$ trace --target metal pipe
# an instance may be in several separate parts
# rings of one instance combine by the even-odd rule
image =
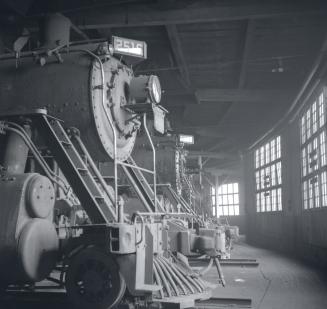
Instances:
[[[153,264],[153,268],[155,280],[158,286],[159,284],[161,287],[161,289],[159,290],[161,298],[164,298],[164,294],[162,284],[162,282],[160,278],[158,273],[156,264],[154,262]]]
[[[162,262],[159,257],[157,260],[157,261],[159,265],[160,265],[163,272],[165,276],[168,280],[170,284],[175,292],[176,296],[180,295],[179,294],[179,291],[174,281],[167,268]]]
[[[21,136],[13,132],[9,134],[3,160],[3,165],[10,174],[19,174],[24,173],[27,161],[29,149],[24,140]],[[25,124],[25,130],[29,130],[28,134],[31,135],[30,127]]]
[[[125,166],[122,166],[123,171],[124,171],[137,194],[143,204],[147,209],[150,212],[148,213],[152,213],[152,210],[150,205],[148,205],[148,203],[141,191],[140,191],[133,178],[130,174]]]
[[[53,182],[58,184],[59,187],[67,194],[69,193],[71,188],[70,187],[66,187],[64,181],[58,176],[53,173],[38,151],[34,144],[26,133],[23,128],[18,125],[14,123],[8,122],[7,125],[14,126],[14,124],[16,128],[12,128],[8,126],[4,129],[13,132],[21,136],[36,160],[43,170],[48,178]],[[63,184],[62,184],[54,178],[58,178]]]
[[[201,276],[204,276],[211,268],[213,264],[213,258],[210,258],[209,263],[206,267],[203,268],[205,269],[200,270],[199,273]]]
[[[201,278],[197,277],[193,278],[193,281],[194,279],[197,283],[198,284],[199,284],[202,289],[202,291],[205,290],[205,285],[203,284],[203,280]]]
[[[17,129],[24,137],[24,141],[28,146],[34,157],[38,160],[38,162],[42,167],[48,171],[49,175],[53,175],[52,176],[48,176],[50,179],[55,178],[59,179],[58,180],[59,181],[54,180],[52,180],[56,183],[60,183],[58,181],[62,182],[61,188],[63,189],[66,194],[67,192],[72,189],[68,186],[67,187],[65,182],[61,177],[51,170],[47,163],[39,152],[37,148],[33,142],[30,137],[26,132],[23,127],[13,122],[6,122],[7,125],[9,130],[11,126]],[[40,161],[42,161],[42,164],[39,162]]]
[[[172,295],[170,287],[166,278],[164,275],[164,274],[160,266],[156,260],[157,259],[154,259],[154,263],[156,266],[159,274],[163,283],[163,285],[165,288],[167,292],[168,297],[171,297]]]
[[[149,173],[154,174],[154,171],[143,168],[136,165],[129,164],[124,162],[119,161],[118,163],[121,165],[128,167],[132,167],[130,168],[136,169]]]
[[[154,196],[154,206],[155,212],[157,211],[157,207],[156,188],[156,150],[147,127],[146,114],[145,112],[143,115],[143,123],[145,131],[151,146],[153,153],[153,175],[154,175],[153,180],[153,184],[154,190],[153,188]]]
[[[184,269],[182,267],[178,267],[180,271],[190,283],[191,284],[197,289],[200,293],[204,291],[203,290],[201,287],[194,279],[190,274],[190,273],[194,274],[194,273],[191,267],[186,264],[183,263],[184,267],[190,272],[188,272]],[[178,261],[178,260],[175,256],[174,259]]]
[[[118,203],[118,222],[120,223],[124,223],[124,217],[125,219],[124,210],[124,202],[122,198],[121,197]]]
[[[132,223],[135,224],[136,224],[137,220],[137,218],[140,218],[141,222],[141,237],[140,241],[138,241],[137,240],[136,245],[140,245],[138,244],[142,243],[143,239],[144,222],[143,218],[137,211],[136,214],[135,212],[132,218]]]
[[[226,284],[223,273],[219,260],[217,257],[214,257],[214,259],[217,270],[220,281],[223,287],[225,287]]]
[[[183,282],[187,287],[192,294],[196,293],[195,292],[192,286],[188,281],[183,275],[178,268],[178,267],[173,264],[171,265],[172,267],[175,271],[178,276]]]
[[[166,266],[169,273],[170,273],[174,280],[175,280],[182,290],[185,296],[186,294],[187,296],[187,292],[181,280],[180,279],[173,270],[172,265],[168,264],[166,260],[162,257],[159,257],[159,261],[160,259]]]

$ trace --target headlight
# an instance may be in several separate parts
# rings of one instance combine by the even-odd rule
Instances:
[[[152,100],[151,101],[155,103],[159,104],[161,100],[161,87],[160,82],[157,76],[153,75],[151,75],[149,79],[149,86],[148,84],[149,90],[149,94]]]
[[[158,77],[154,75],[149,76],[141,75],[133,78],[130,84],[130,92],[131,98],[135,100],[135,103],[143,103],[147,102],[152,103],[159,104],[161,100],[161,92],[162,94],[160,82]]]

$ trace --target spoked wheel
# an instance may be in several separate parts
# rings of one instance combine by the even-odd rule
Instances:
[[[111,308],[119,303],[124,295],[126,288],[126,284],[124,279],[120,274],[118,265],[113,258],[99,249],[92,247],[83,250],[74,257],[68,268],[66,275],[65,283],[68,296],[73,304],[78,308],[85,309],[106,309]]]

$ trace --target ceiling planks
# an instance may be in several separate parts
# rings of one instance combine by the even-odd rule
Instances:
[[[199,23],[205,23],[221,21],[256,19],[313,14],[322,14],[322,4],[326,7],[326,3],[314,1],[310,3],[283,2],[265,3],[261,2],[247,3],[237,5],[215,4],[211,1],[201,1],[182,9],[177,9],[161,10],[140,4],[128,5],[115,8],[112,7],[108,8],[95,9],[86,13],[85,11],[70,12],[69,16],[83,28],[90,29],[124,27],[157,26],[176,24]]]

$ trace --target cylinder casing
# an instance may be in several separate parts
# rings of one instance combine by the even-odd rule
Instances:
[[[58,246],[58,238],[55,229],[51,220],[54,202],[54,190],[50,181],[44,176],[34,173],[29,174],[3,175],[0,180],[1,184],[0,188],[1,204],[0,229],[0,278],[2,282],[9,283],[24,281],[38,281],[44,279],[52,270],[56,262]],[[36,212],[40,207],[41,202],[47,210],[47,214],[43,211]],[[31,198],[35,193],[35,198]]]

